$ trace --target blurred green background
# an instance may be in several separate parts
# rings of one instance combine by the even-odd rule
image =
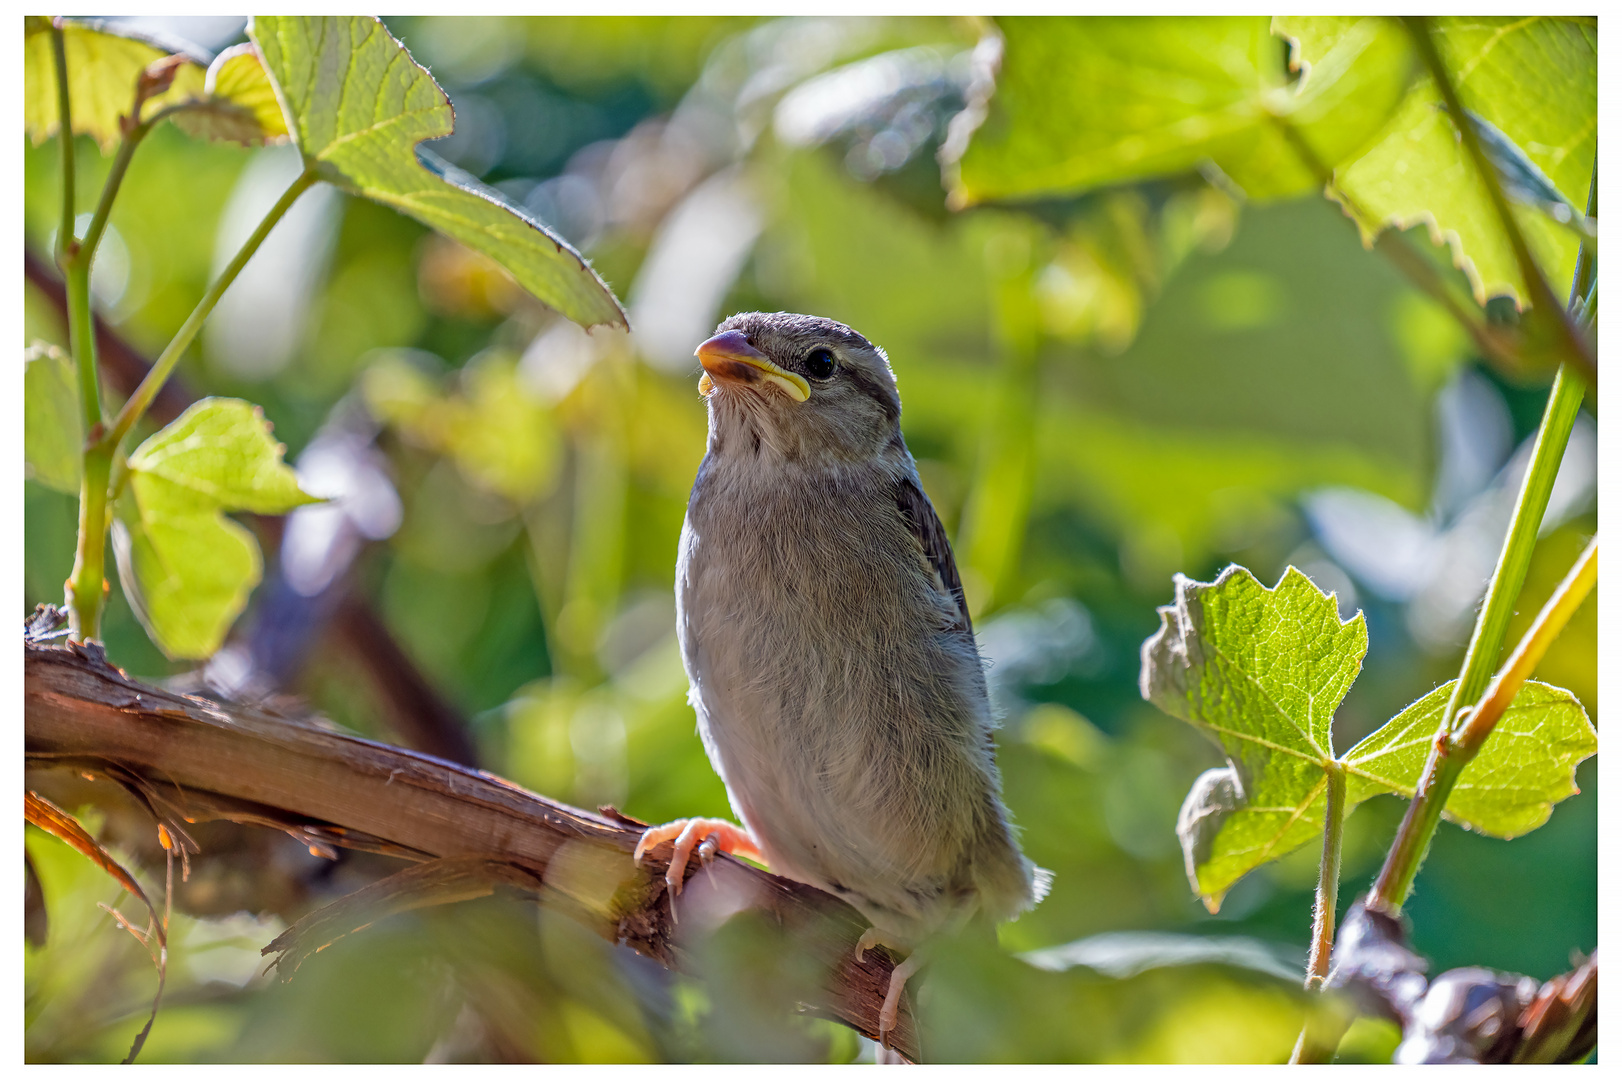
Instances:
[[[284,657],[276,685],[349,730],[397,743],[388,702],[317,622],[288,629],[270,598],[321,590],[336,573],[468,724],[480,766],[547,795],[586,808],[610,803],[643,820],[731,813],[695,733],[673,632],[675,543],[706,431],[692,348],[733,311],[789,309],[843,320],[888,350],[904,400],[903,430],[955,547],[1002,712],[999,759],[1028,854],[1056,875],[1049,899],[1000,933],[1001,950],[963,943],[917,981],[926,1055],[941,1060],[1267,1061],[1287,1057],[1303,1013],[1290,977],[1304,959],[1317,854],[1309,848],[1252,874],[1209,916],[1187,886],[1173,824],[1191,780],[1222,760],[1214,746],[1138,698],[1138,653],[1177,572],[1205,581],[1236,561],[1270,584],[1291,563],[1369,619],[1370,654],[1335,724],[1344,747],[1455,672],[1548,384],[1507,381],[1321,197],[1250,207],[1196,176],[1023,206],[948,213],[934,155],[962,98],[976,24],[950,19],[385,19],[452,96],[458,131],[430,148],[567,235],[626,303],[634,333],[585,333],[520,293],[494,265],[389,210],[324,188],[308,193],[235,285],[179,371],[191,391],[258,402],[307,478],[341,445],[361,446],[343,502],[350,539],[329,518],[292,519],[230,654]],[[500,897],[388,920],[323,952],[286,985],[262,974],[258,949],[298,915],[388,870],[366,855],[320,861],[286,838],[208,831],[177,917],[166,997],[142,1061],[438,1061],[851,1060],[865,1051],[850,1031],[801,1017],[750,978],[771,966],[769,929],[735,919],[710,946],[711,978],[675,977],[550,912]],[[137,154],[95,271],[98,309],[130,344],[154,356],[297,166],[291,147],[251,151],[193,140],[165,125]],[[1508,844],[1443,826],[1410,906],[1415,946],[1440,969],[1474,963],[1548,978],[1596,943],[1595,763],[1546,827]],[[53,839],[29,830],[50,936],[25,954],[27,1060],[117,1061],[145,1019],[155,977],[138,946],[95,905],[117,901],[118,886]],[[1013,955],[1122,932],[1246,939],[1265,963],[1042,970]],[[1511,641],[1595,529],[1593,421],[1580,417]],[[25,605],[58,601],[72,560],[75,501],[27,482]],[[1367,886],[1404,807],[1382,797],[1348,821],[1341,908]],[[1591,597],[1539,673],[1575,691],[1595,717],[1595,615]],[[30,252],[50,252],[58,204],[55,143],[25,150],[25,233]],[[109,656],[139,678],[180,675],[149,642],[114,583],[105,629]],[[84,814],[161,892],[162,854],[134,817],[102,799]],[[169,19],[162,25],[213,50],[242,39],[240,19]],[[30,285],[24,338],[67,344],[60,314]],[[1346,1060],[1382,1060],[1396,1029],[1365,1021],[1341,1048]],[[80,205],[91,206],[109,162],[80,140]]]

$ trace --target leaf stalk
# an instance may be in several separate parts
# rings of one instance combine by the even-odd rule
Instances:
[[[151,123],[137,123],[130,126],[121,142],[102,190],[98,204],[75,259],[75,263],[83,263],[87,274],[105,229],[113,203],[120,188],[135,151],[151,128]]]
[[[1470,712],[1463,725],[1453,737],[1454,755],[1468,761],[1480,748],[1504,712],[1545,655],[1549,647],[1596,584],[1598,540],[1595,536],[1551,596],[1508,660],[1502,666],[1478,705]]]
[[[1321,990],[1328,974],[1335,936],[1346,802],[1346,771],[1339,760],[1326,763],[1327,795],[1323,847],[1313,909],[1313,935],[1304,985],[1309,990]],[[1338,1017],[1324,1015],[1325,1010],[1315,1008],[1306,1021],[1290,1058],[1290,1064],[1327,1063],[1332,1056],[1344,1029]]]
[[[1313,939],[1309,957],[1305,986],[1309,989],[1320,989],[1328,973],[1334,940],[1345,811],[1346,773],[1340,761],[1332,761],[1326,766],[1327,796],[1324,836],[1319,877],[1314,902]]]

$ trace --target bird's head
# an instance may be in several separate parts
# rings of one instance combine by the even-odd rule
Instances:
[[[899,434],[900,399],[885,353],[854,330],[830,319],[798,314],[753,312],[735,315],[721,323],[714,335],[695,350],[705,371],[698,386],[708,400],[712,438],[720,447],[766,445],[785,457],[829,461],[868,460],[884,451]]]

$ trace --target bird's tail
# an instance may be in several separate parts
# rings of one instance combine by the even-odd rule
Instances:
[[[1037,866],[1021,852],[1010,826],[1004,821],[1001,829],[988,829],[981,840],[974,861],[974,874],[983,909],[999,921],[1012,919],[1035,906],[1049,893],[1053,877],[1052,872]]]

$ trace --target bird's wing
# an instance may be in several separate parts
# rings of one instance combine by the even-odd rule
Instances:
[[[954,558],[943,526],[915,476],[906,476],[896,485],[896,501],[904,519],[922,547],[925,556],[935,573],[942,589],[950,591],[955,598],[959,614],[959,624],[953,627],[972,635],[972,623]]]

